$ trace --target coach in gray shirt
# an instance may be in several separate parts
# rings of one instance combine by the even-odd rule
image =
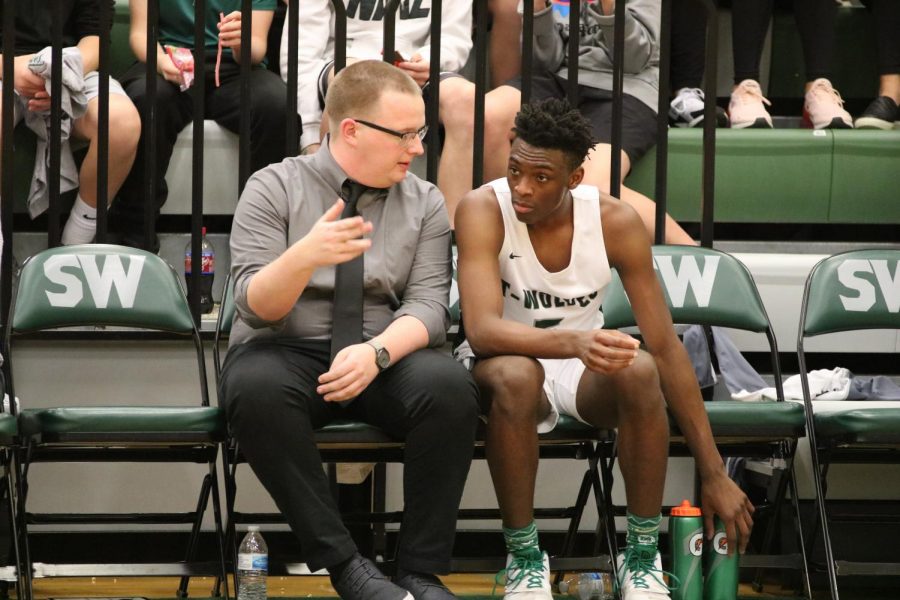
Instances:
[[[407,173],[411,159],[423,153],[424,105],[418,85],[403,72],[381,61],[363,61],[347,67],[336,77],[325,98],[331,134],[315,155],[291,158],[257,172],[248,182],[235,214],[230,246],[237,310],[220,390],[231,429],[244,455],[291,525],[310,569],[328,568],[333,585],[343,599],[440,600],[453,597],[434,575],[449,571],[458,507],[473,451],[477,413],[476,389],[467,371],[435,348],[444,343],[449,322],[450,228],[442,197],[435,187]],[[370,561],[360,557],[334,503],[312,432],[336,419],[361,420],[378,426],[405,443],[404,512],[394,581],[387,581]],[[349,279],[362,254],[354,296],[340,278]],[[352,342],[342,344],[350,328]]]

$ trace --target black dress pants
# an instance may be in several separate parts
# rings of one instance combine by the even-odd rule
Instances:
[[[110,229],[122,234],[122,243],[156,252],[156,240],[144,240],[144,207],[146,159],[144,138],[149,130],[149,113],[152,104],[156,112],[156,169],[151,175],[156,178],[156,194],[153,200],[155,219],[168,196],[165,176],[177,137],[193,117],[193,98],[190,90],[181,93],[178,86],[156,75],[157,96],[154,104],[148,96],[146,88],[146,64],[136,63],[121,77],[121,84],[141,115],[142,137],[133,166],[110,210]],[[250,110],[250,159],[252,172],[284,159],[286,150],[286,86],[278,76],[260,65],[250,70],[251,107],[241,107],[240,65],[231,60],[226,54],[220,67],[220,87],[215,87],[215,54],[207,56],[205,81],[195,81],[194,85],[205,85],[205,118],[214,120],[232,132],[239,133],[241,113]]]
[[[312,570],[331,566],[350,558],[356,549],[334,502],[312,433],[334,419],[352,419],[374,424],[405,443],[404,468],[404,511],[399,540],[398,568],[425,573],[448,573],[459,505],[473,453],[478,411],[476,386],[467,370],[447,355],[429,348],[414,352],[378,375],[363,393],[348,405],[324,401],[316,391],[318,377],[329,369],[330,342],[293,339],[251,341],[230,349],[224,366],[219,396],[225,407],[229,426],[250,466],[286,518],[301,545],[302,554]]]

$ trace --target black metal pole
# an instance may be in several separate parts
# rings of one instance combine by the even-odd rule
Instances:
[[[194,40],[194,84],[191,90],[193,103],[192,140],[192,184],[191,207],[191,276],[188,294],[191,312],[195,322],[199,324],[201,320],[201,310],[200,301],[202,273],[202,251],[201,247],[204,185],[203,177],[205,160],[204,149],[205,130],[204,125],[206,74],[206,62],[207,58],[205,32],[206,26],[206,0],[194,0],[195,15]]]
[[[581,5],[580,0],[571,0],[570,4],[569,21],[569,33],[567,51],[567,96],[570,104],[573,108],[578,106],[578,60],[580,44],[580,23]]]
[[[617,198],[621,198],[622,144],[622,132],[624,81],[624,38],[625,8],[626,0],[616,0],[615,4],[613,52],[613,89],[611,135],[610,184],[610,195]]]
[[[250,146],[252,113],[250,73],[252,68],[251,60],[252,12],[252,0],[241,0],[241,29],[240,76],[241,80],[240,91],[241,105],[243,109],[240,116],[239,157],[239,193],[242,192],[251,174],[251,159]]]
[[[704,110],[703,143],[703,179],[701,203],[701,246],[711,248],[713,244],[714,234],[715,159],[716,145],[716,108],[718,23],[717,8],[713,0],[701,0],[707,12],[706,29],[706,46],[704,82],[705,105]]]
[[[48,246],[53,247],[60,245],[61,240],[60,219],[60,180],[62,143],[61,139],[62,56],[62,34],[63,28],[62,3],[56,2],[52,6],[51,17],[51,120],[49,147],[50,155],[48,178],[49,206],[48,213],[49,220],[48,237]]]
[[[0,264],[0,344],[6,345],[8,322],[12,294],[13,262],[13,235],[12,228],[14,189],[14,149],[13,145],[14,121],[14,85],[3,85],[2,90],[2,135],[0,142],[3,151],[0,157],[0,196],[3,200],[0,204],[0,227],[2,227],[2,244]],[[3,73],[14,73],[15,43],[15,2],[5,2],[3,16],[3,49]],[[8,382],[11,376],[9,361],[4,359],[2,368]],[[4,346],[3,353],[5,359],[7,354]]]
[[[156,166],[157,140],[157,52],[158,42],[159,0],[148,0],[147,7],[146,74],[146,92],[147,102],[146,107],[147,113],[145,121],[147,129],[143,132],[145,149],[144,196],[144,240],[146,248],[153,248],[155,244],[157,189]]]
[[[334,71],[335,75],[346,66],[346,47],[347,17],[346,8],[342,0],[331,0],[335,15],[334,50]]]
[[[427,141],[427,166],[426,177],[429,182],[436,183],[437,179],[439,156],[439,117],[440,95],[441,49],[442,0],[432,0],[431,15],[430,57],[429,78],[429,92],[428,103],[426,107],[426,122],[430,125]],[[459,0],[447,0],[451,2]]]
[[[532,2],[528,0],[524,0],[523,4],[522,45],[521,68],[521,105],[529,104],[531,97],[533,76],[534,48],[534,6]]]
[[[659,39],[659,78],[657,128],[655,195],[656,210],[655,217],[655,230],[654,243],[663,244],[665,240],[667,201],[668,133],[668,111],[670,91],[672,7],[672,0],[661,0],[660,32]]]
[[[474,0],[473,15],[476,25],[475,38],[476,60],[475,88],[474,125],[473,165],[472,185],[473,189],[478,187],[483,183],[484,173],[484,141],[485,103],[487,67],[488,58],[487,53],[487,27],[488,13],[487,0]]]
[[[297,87],[298,89],[298,60],[299,40],[298,23],[299,19],[298,10],[298,0],[288,0],[287,24],[288,30],[288,55],[287,78],[287,139],[286,156],[296,156],[299,152],[299,129]]]
[[[396,29],[396,15],[399,4],[399,0],[388,0],[385,4],[384,8],[383,25],[383,52],[382,57],[383,61],[393,64],[394,60]]]
[[[109,55],[113,5],[107,0],[103,0],[99,4],[100,35],[99,39],[98,130],[97,163],[97,188],[96,193],[97,203],[96,226],[96,242],[105,243],[107,234],[107,215],[109,202],[108,193],[109,149]]]

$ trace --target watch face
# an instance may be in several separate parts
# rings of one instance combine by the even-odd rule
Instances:
[[[382,348],[376,351],[376,363],[379,369],[384,369],[388,367],[390,363],[390,357],[389,353],[386,349]]]

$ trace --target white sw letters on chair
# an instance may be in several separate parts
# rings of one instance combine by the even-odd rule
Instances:
[[[874,274],[888,311],[893,312],[900,312],[900,268],[898,268],[898,260],[894,262],[894,275],[891,276],[887,260],[870,260],[850,259],[841,263],[838,267],[838,279],[846,287],[857,292],[856,296],[838,295],[846,311],[855,312],[865,312],[871,309],[876,303],[876,289],[870,280],[857,275],[857,273],[867,273]]]
[[[65,288],[65,292],[45,292],[51,305],[55,307],[72,308],[78,305],[84,296],[82,281],[80,276],[62,269],[80,269],[87,284],[95,306],[102,309],[107,307],[111,290],[115,287],[122,308],[133,308],[144,263],[145,256],[131,256],[127,272],[119,256],[113,255],[106,255],[102,270],[98,267],[96,255],[57,255],[47,259],[43,266],[45,275],[49,281]]]
[[[720,256],[708,256],[704,262],[702,274],[695,256],[683,256],[681,260],[679,270],[676,271],[673,262],[673,257],[669,255],[658,255],[654,257],[655,265],[660,274],[671,301],[671,305],[676,308],[684,308],[687,290],[691,289],[699,307],[708,307],[717,271]]]

